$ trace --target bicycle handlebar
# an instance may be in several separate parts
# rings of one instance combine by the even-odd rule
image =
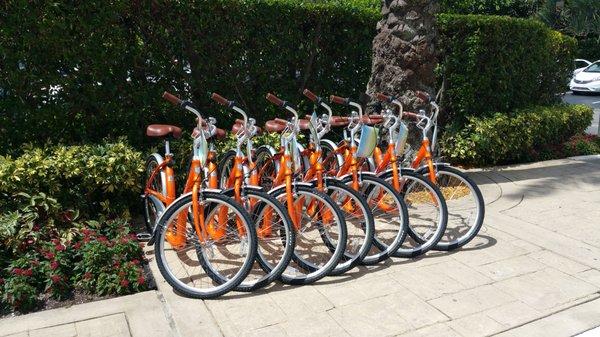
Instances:
[[[409,117],[414,119],[416,120],[420,120],[422,119],[426,117],[418,114],[411,112],[403,112],[403,116]]]
[[[334,103],[347,106],[348,104],[349,106],[349,99],[334,95],[330,95],[330,100],[333,104]]]
[[[277,106],[281,107],[285,107],[285,101],[284,101],[280,99],[276,96],[270,93],[269,92],[266,96],[266,99]]]
[[[170,102],[175,105],[180,105],[184,102],[181,99],[174,95],[166,91],[165,91],[162,96],[164,99]]]
[[[224,106],[229,107],[232,105],[233,101],[230,101],[220,95],[216,93],[212,93],[211,95],[211,99],[219,104],[223,105]]]
[[[428,103],[430,101],[430,97],[427,93],[420,91],[416,91],[415,94],[417,98],[418,98],[425,103]]]
[[[308,89],[304,89],[303,93],[305,97],[306,97],[313,102],[317,103],[319,99],[319,97],[309,90]]]
[[[394,99],[393,96],[389,96],[382,93],[376,93],[375,95],[376,99],[377,99],[382,102],[386,102],[391,103],[393,100]]]

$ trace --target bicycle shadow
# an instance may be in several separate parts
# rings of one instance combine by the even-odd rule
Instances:
[[[393,257],[372,266],[368,266],[360,265],[347,272],[342,275],[336,276],[329,276],[316,282],[310,286],[318,288],[324,286],[339,284],[369,276],[376,272],[385,270],[395,266],[406,265],[413,263],[419,263],[419,261],[429,261],[453,255],[462,251],[474,251],[489,248],[497,244],[498,240],[489,235],[479,234],[476,238],[477,241],[473,246],[470,242],[467,246],[451,251],[430,251],[424,255],[412,258],[399,258]],[[230,300],[246,298],[285,291],[298,287],[300,285],[289,285],[278,282],[276,282],[266,287],[249,293],[232,292],[219,297],[218,300]]]

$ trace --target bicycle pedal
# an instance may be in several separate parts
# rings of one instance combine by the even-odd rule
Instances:
[[[138,241],[146,242],[150,240],[152,237],[153,236],[149,233],[143,232],[145,233],[137,233],[136,236]]]

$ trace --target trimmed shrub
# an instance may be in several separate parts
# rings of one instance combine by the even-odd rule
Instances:
[[[259,123],[282,114],[263,98],[270,90],[293,102],[301,101],[301,89],[309,87],[319,92],[333,92],[355,96],[365,89],[371,71],[371,44],[380,15],[378,7],[369,0],[311,2],[292,0],[193,0],[171,2],[118,0],[107,2],[37,2],[9,0],[3,4],[0,14],[0,141],[0,153],[5,153],[25,142],[44,144],[47,139],[63,143],[95,142],[107,137],[126,136],[135,147],[147,145],[144,129],[149,123],[168,123],[192,128],[195,119],[190,114],[176,109],[160,98],[164,90],[172,91],[184,98],[192,98],[204,113],[216,117],[221,126],[228,126],[233,117],[230,111],[219,110],[207,95],[207,91],[215,91],[239,102]]]
[[[542,2],[541,0],[441,0],[441,13],[466,14],[499,15],[527,18],[536,13],[539,6]]]
[[[487,166],[491,165],[530,161],[537,158],[537,154],[550,146],[561,144],[573,136],[582,132],[592,122],[593,110],[587,105],[565,105],[564,104],[546,107],[534,107],[518,110],[511,114],[497,113],[487,117],[481,117],[471,116],[464,127],[455,124],[445,132],[442,147],[444,154],[453,162],[470,165]]]
[[[600,37],[594,36],[595,37],[590,37],[583,39],[578,39],[578,50],[575,56],[578,58],[585,59],[593,62],[600,59]]]
[[[446,83],[444,99],[445,113],[443,117],[447,121],[466,122],[468,116],[487,116],[499,111],[509,111],[534,105],[544,105],[556,103],[560,100],[559,94],[565,91],[572,71],[572,62],[576,45],[575,39],[568,37],[550,29],[540,22],[530,19],[521,19],[497,16],[465,15],[441,14],[438,19],[444,58],[441,65],[441,74]]]
[[[53,146],[42,148],[27,148],[22,156],[15,158],[0,156],[0,196],[0,208],[11,202],[13,196],[19,193],[44,193],[55,198],[64,207],[80,210],[84,214],[96,216],[100,214],[109,215],[121,214],[128,211],[130,207],[139,207],[140,179],[144,163],[141,153],[136,151],[123,141],[111,143],[104,142],[98,145],[66,146]]]

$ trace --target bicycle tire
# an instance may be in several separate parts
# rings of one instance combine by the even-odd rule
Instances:
[[[179,212],[184,209],[189,209],[192,199],[191,193],[182,196],[173,202],[160,219],[158,225],[158,238],[155,244],[155,256],[159,270],[167,282],[178,292],[188,297],[203,299],[208,299],[220,296],[236,288],[245,278],[250,271],[253,263],[256,257],[257,243],[256,232],[249,214],[244,208],[229,197],[216,192],[202,191],[201,195],[203,202],[208,203],[212,202],[219,203],[231,208],[236,213],[236,217],[244,224],[244,229],[248,237],[247,248],[247,253],[241,266],[233,277],[211,289],[202,291],[183,284],[173,273],[166,263],[165,242],[165,237],[167,233],[168,224],[172,222]],[[213,280],[223,279],[215,276],[211,268],[206,265],[206,261],[196,243],[194,247],[199,260],[198,262],[206,274]],[[186,278],[192,278],[188,275]]]
[[[452,175],[463,181],[468,187],[473,194],[477,209],[476,220],[465,235],[451,241],[444,240],[444,236],[433,249],[441,251],[448,251],[457,249],[465,245],[475,238],[482,227],[485,215],[485,203],[481,191],[475,182],[463,172],[453,167],[445,165],[435,165],[437,173],[438,179],[440,174],[445,174]],[[453,202],[449,202],[445,197],[449,215],[448,223],[451,224],[452,217],[450,215],[455,214],[456,207],[454,207]],[[429,173],[429,167],[425,167],[417,171],[427,177]],[[446,230],[448,232],[448,225]]]

